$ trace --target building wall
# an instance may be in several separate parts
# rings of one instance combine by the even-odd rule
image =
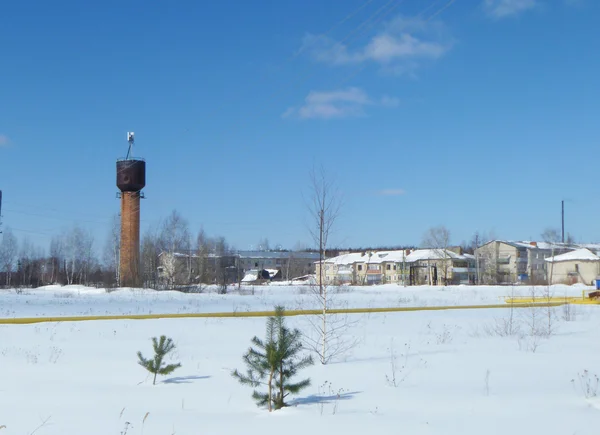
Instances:
[[[593,285],[596,278],[600,273],[600,261],[584,261],[578,260],[576,261],[569,261],[557,262],[553,264],[548,264],[548,272],[551,273],[551,278],[552,284],[556,284],[563,283],[567,284],[582,283],[588,285]]]

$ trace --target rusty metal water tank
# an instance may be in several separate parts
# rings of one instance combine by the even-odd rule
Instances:
[[[117,187],[123,192],[137,192],[141,190],[145,187],[145,161],[140,159],[126,159],[117,161]]]

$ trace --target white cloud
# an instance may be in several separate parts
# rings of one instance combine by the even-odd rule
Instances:
[[[519,14],[535,7],[539,1],[536,0],[484,0],[483,5],[488,14],[496,18],[503,18]]]
[[[404,189],[384,189],[380,191],[379,190],[378,195],[383,196],[400,196],[405,194],[406,193]]]
[[[0,147],[4,147],[10,145],[11,142],[8,136],[0,134]]]
[[[317,61],[332,65],[344,65],[371,62],[381,65],[385,70],[400,74],[412,72],[424,61],[438,59],[451,49],[453,42],[452,38],[448,36],[441,21],[427,22],[423,20],[398,17],[385,25],[382,30],[373,36],[363,45],[354,49],[343,43],[339,43],[328,37],[320,37],[310,34],[305,36],[301,50],[307,53]]]
[[[330,91],[310,91],[306,98],[303,105],[299,107],[292,107],[287,109],[282,116],[285,118],[291,117],[295,117],[303,119],[325,119],[358,117],[366,115],[364,109],[367,106],[373,106],[394,107],[399,104],[399,100],[389,96],[384,96],[377,100],[371,99],[365,91],[356,87],[351,87],[346,89]]]

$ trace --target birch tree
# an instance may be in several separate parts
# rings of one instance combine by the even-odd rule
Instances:
[[[440,226],[430,228],[423,236],[422,245],[426,248],[432,249],[436,255],[442,259],[442,265],[444,285],[446,285],[448,279],[450,263],[450,256],[448,252],[448,248],[450,245],[450,231],[444,226],[440,225]],[[429,272],[430,279],[430,286],[432,283],[431,272]]]
[[[172,287],[190,276],[188,266],[190,262],[179,263],[174,256],[184,250],[188,257],[191,253],[191,242],[188,222],[183,218],[179,212],[173,210],[169,217],[164,221],[158,241],[161,253],[164,258],[163,261],[171,262],[168,272],[165,268],[165,273],[168,273],[167,278]]]
[[[341,195],[335,183],[328,175],[323,167],[318,170],[312,169],[310,173],[310,184],[309,197],[307,206],[310,218],[309,232],[319,253],[319,259],[316,285],[312,287],[313,293],[317,300],[320,312],[318,316],[308,316],[307,320],[311,323],[313,335],[307,333],[304,337],[305,345],[315,353],[322,364],[326,364],[347,351],[355,345],[355,341],[344,338],[344,334],[351,325],[348,315],[328,313],[333,302],[330,294],[331,286],[326,282],[325,263],[331,235],[340,213],[342,200]]]

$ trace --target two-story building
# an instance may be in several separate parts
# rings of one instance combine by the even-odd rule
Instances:
[[[324,272],[324,284],[331,285],[349,284],[360,285],[368,285],[392,283],[403,285],[437,285],[474,283],[476,271],[474,257],[443,249],[419,249],[415,250],[373,251],[346,254],[328,259],[323,262]],[[319,279],[320,264],[316,264],[317,282]]]
[[[547,264],[546,259],[554,255],[558,255],[576,249],[576,245],[530,241],[513,241],[493,240],[476,249],[475,256],[479,271],[480,283],[487,284],[508,284],[523,283],[542,284],[547,282]]]

